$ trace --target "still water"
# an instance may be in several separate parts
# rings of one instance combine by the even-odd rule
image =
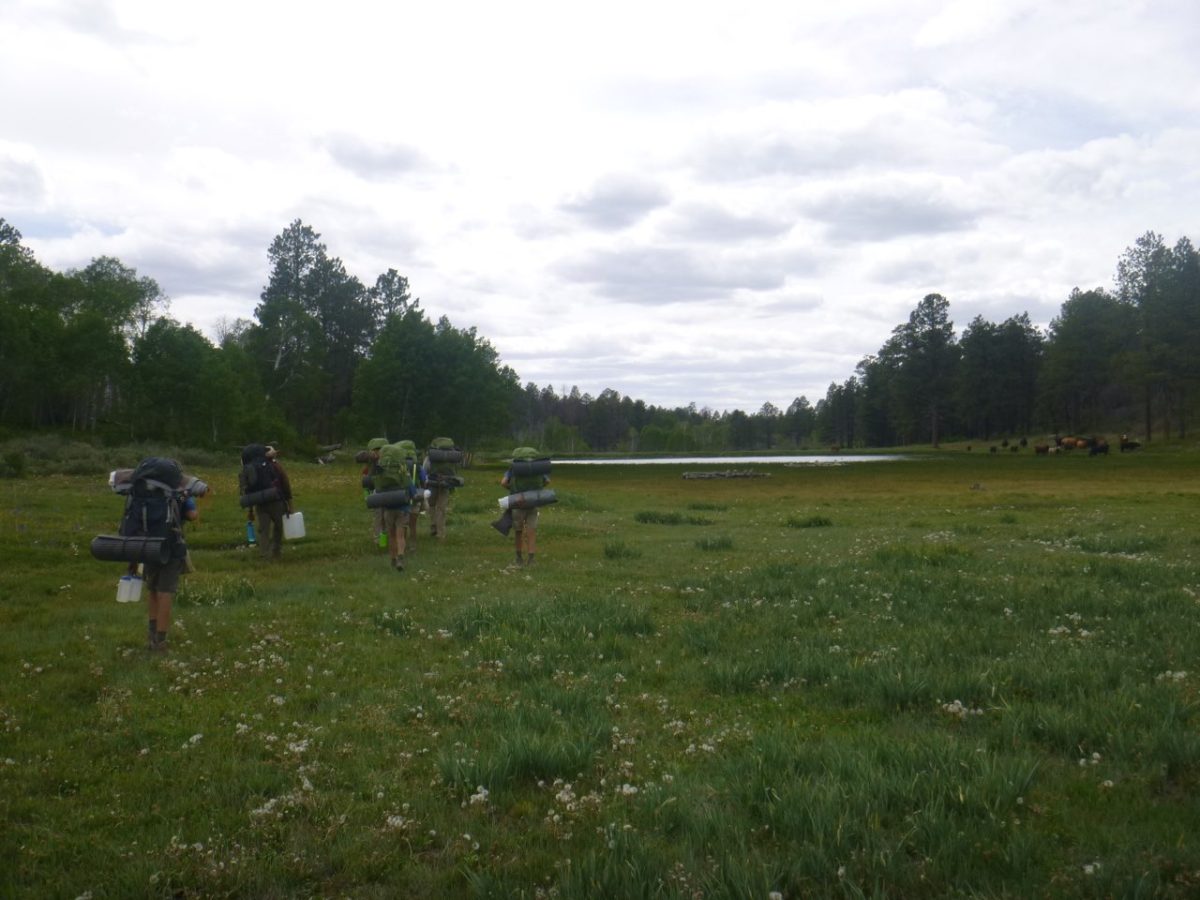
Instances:
[[[895,454],[865,455],[844,455],[822,454],[818,455],[730,456],[631,458],[577,459],[553,459],[554,466],[569,465],[677,465],[681,464],[703,466],[722,465],[771,464],[798,465],[831,465],[904,460],[906,456]]]

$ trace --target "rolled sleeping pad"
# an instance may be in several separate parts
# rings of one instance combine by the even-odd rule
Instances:
[[[109,486],[115,493],[126,494],[132,489],[134,468],[125,468],[111,471],[109,477],[108,482]]]
[[[504,536],[507,537],[513,526],[512,514],[511,510],[505,509],[497,520],[489,524]]]
[[[511,469],[512,473],[515,477],[524,477],[540,475],[548,475],[551,470],[551,462],[550,458],[541,458],[532,460],[513,460]]]
[[[431,487],[452,488],[464,487],[465,481],[463,476],[433,473],[428,476],[427,482]]]
[[[254,492],[241,496],[239,500],[241,507],[246,508],[253,506],[265,505],[267,503],[280,500],[280,490],[276,487],[272,487],[261,491]]]
[[[431,464],[460,464],[463,459],[463,454],[461,450],[456,448],[450,449],[435,448],[431,447],[428,451],[428,457]]]
[[[90,549],[94,558],[103,561],[134,563],[151,563],[166,564],[170,559],[171,546],[165,538],[157,537],[127,537],[111,535],[102,535],[93,538]]]
[[[208,492],[209,488],[207,483],[194,476],[185,474],[183,478],[182,488],[188,495],[198,497],[203,496]]]
[[[125,496],[131,492],[133,485],[133,477],[134,469],[119,469],[110,472],[108,483],[113,492]],[[179,489],[193,496],[204,496],[209,490],[207,483],[194,476],[184,473]]]
[[[366,463],[372,459],[372,455],[370,450],[362,450],[354,455],[354,461],[358,463]]]
[[[515,509],[526,509],[539,507],[557,502],[557,497],[552,489],[545,488],[511,494],[507,496],[499,498],[498,502],[501,508],[506,510]]]
[[[366,499],[367,509],[395,509],[412,505],[412,498],[406,489],[400,489],[369,494]]]
[[[373,490],[374,486],[374,477],[371,475],[363,475],[361,479],[361,485],[364,489]]]

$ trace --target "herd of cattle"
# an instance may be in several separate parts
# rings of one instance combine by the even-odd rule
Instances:
[[[1108,454],[1110,444],[1106,438],[1097,436],[1087,437],[1055,435],[1052,443],[1035,443],[1033,447],[1035,455],[1047,455],[1078,450],[1085,450],[1091,455]],[[1023,437],[1012,443],[1007,439],[1003,440],[999,446],[993,445],[989,447],[989,452],[994,454],[1005,448],[1011,452],[1017,452],[1028,445],[1027,439]],[[1126,434],[1121,434],[1118,444],[1120,452],[1128,452],[1138,449],[1141,445],[1140,441],[1133,440]],[[966,448],[969,452],[972,448],[969,444]]]

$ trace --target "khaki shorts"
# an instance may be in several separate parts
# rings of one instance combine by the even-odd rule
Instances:
[[[408,523],[411,512],[411,506],[403,506],[405,507],[383,509],[383,521],[385,530],[389,531],[403,529]]]
[[[512,509],[512,519],[514,528],[518,531],[522,531],[526,529],[532,530],[536,530],[538,515],[538,508],[532,508]]]

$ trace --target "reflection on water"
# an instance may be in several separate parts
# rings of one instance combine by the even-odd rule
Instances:
[[[729,456],[632,458],[582,459],[555,459],[553,465],[662,465],[677,464],[698,465],[734,465],[757,464],[810,465],[837,465],[868,462],[897,461],[906,459],[904,455],[892,454],[866,455],[823,454],[818,455]]]

